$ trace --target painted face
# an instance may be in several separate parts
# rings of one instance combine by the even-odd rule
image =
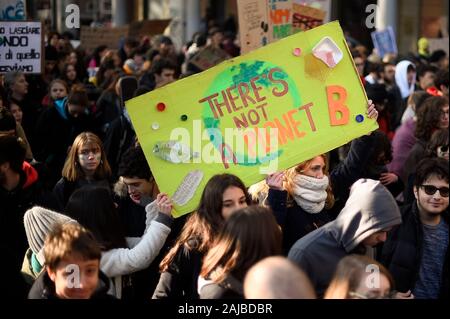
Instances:
[[[424,211],[429,214],[440,214],[449,207],[449,183],[444,180],[437,177],[433,175],[424,181],[423,185],[419,187],[414,187],[414,191],[417,202],[419,207]],[[435,188],[439,188],[442,190],[439,191]]]
[[[223,194],[222,211],[222,217],[226,220],[237,210],[248,206],[246,200],[245,194],[241,188],[234,186],[229,186]]]
[[[379,299],[386,298],[390,293],[392,288],[388,279],[385,275],[379,272],[368,272],[362,279],[359,286],[355,289],[354,293],[353,298],[360,299]],[[378,276],[375,278],[372,276]]]
[[[152,182],[142,178],[133,178],[123,177],[123,182],[127,185],[128,191],[129,197],[130,195],[131,200],[137,204],[139,204],[140,201],[143,195],[147,196],[151,196],[152,194]]]
[[[63,260],[59,263],[57,269],[53,271],[47,268],[48,275],[55,285],[55,291],[58,297],[62,299],[89,299],[93,294],[98,286],[99,278],[99,260],[83,260],[80,258],[72,258],[74,257]]]
[[[362,244],[366,246],[373,247],[381,243],[386,241],[387,237],[387,233],[392,229],[390,228],[388,229],[379,231],[369,236],[362,241]]]
[[[448,128],[449,126],[449,105],[445,105],[447,106],[442,107],[441,111],[441,115],[440,119],[439,128]]]
[[[17,123],[21,123],[22,122],[23,114],[22,110],[19,105],[15,104],[11,104],[10,107],[10,111],[11,113],[14,117]]]
[[[101,161],[101,150],[99,146],[91,144],[88,144],[81,147],[78,152],[78,160],[81,167],[86,173],[94,173],[99,166]]]
[[[67,91],[64,85],[60,83],[57,82],[53,84],[50,91],[50,95],[53,100],[55,100],[66,97],[67,95]]]
[[[439,146],[437,149],[437,155],[439,158],[443,158],[449,161],[449,147],[448,142],[447,140],[447,144],[442,146]]]
[[[324,160],[322,156],[317,156],[310,162],[309,167],[306,168],[301,171],[301,174],[311,177],[322,179],[324,176],[325,164]]]

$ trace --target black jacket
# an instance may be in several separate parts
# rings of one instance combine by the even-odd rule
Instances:
[[[83,132],[89,131],[97,133],[94,129],[92,120],[90,116],[85,114],[81,115],[76,118],[70,116],[67,111],[67,106],[64,106],[64,110],[59,110],[55,107],[51,107],[43,112],[36,126],[36,149],[33,149],[34,155],[37,160],[46,164],[50,169],[55,183],[59,180],[64,163],[70,147],[77,136]],[[61,114],[60,111],[65,113],[64,118]]]
[[[107,154],[107,158],[112,170],[112,179],[115,180],[119,177],[118,175],[118,169],[123,155],[135,142],[135,138],[136,134],[131,124],[123,114],[119,117],[112,121],[106,132],[104,141],[103,141],[105,153]]]
[[[89,181],[85,179],[81,179],[73,182],[69,181],[64,177],[62,177],[55,186],[53,190],[53,194],[56,201],[57,207],[57,211],[64,211],[65,207],[71,196],[76,190],[89,185],[100,187],[102,187],[111,191],[110,184],[108,180],[97,180]],[[145,223],[145,215],[144,217],[144,225]]]
[[[200,299],[244,299],[243,286],[242,282],[241,282],[229,273],[221,283],[212,283],[214,282],[204,284],[203,287],[200,287]]]
[[[154,299],[159,299],[168,298],[175,299],[179,298],[188,299],[200,299],[197,290],[198,279],[201,269],[203,254],[194,248],[189,249],[186,245],[183,245],[177,252],[171,264],[169,265],[169,269],[161,274],[160,279],[152,297]],[[191,246],[195,246],[192,240]]]
[[[286,255],[295,242],[307,234],[335,219],[343,207],[349,195],[349,191],[352,184],[365,175],[365,168],[371,156],[371,150],[374,140],[371,136],[362,136],[352,142],[350,150],[345,160],[333,169],[330,175],[330,181],[336,201],[333,207],[328,210],[324,209],[319,213],[315,214],[311,214],[305,211],[294,201],[290,207],[287,206],[287,192],[283,191],[269,190],[267,203],[273,210],[278,223],[282,227],[283,233],[283,250]]]
[[[47,208],[54,209],[55,204],[51,193],[44,191],[39,182],[37,172],[28,163],[24,162],[22,170],[20,174],[20,181],[16,189],[9,191],[0,186],[0,241],[9,247],[13,257],[1,262],[9,262],[14,267],[19,270],[21,269],[23,258],[28,247],[23,220],[23,216],[28,209],[36,205],[42,206]]]
[[[47,272],[45,270],[36,280],[33,285],[28,295],[28,299],[59,299],[55,292],[55,286],[49,277]],[[105,274],[100,271],[99,274],[99,283],[97,288],[93,294],[90,299],[116,299],[115,297],[107,293],[110,288],[110,284],[109,280]]]
[[[401,292],[405,292],[413,289],[418,279],[422,256],[423,231],[418,210],[417,201],[407,206],[402,207],[402,224],[397,228],[389,233],[389,235],[383,246],[381,257],[381,263],[386,266],[394,278],[397,290]],[[446,257],[444,262],[443,277],[441,292],[441,298],[448,298],[449,280],[448,272],[449,262],[449,251],[447,247]],[[447,209],[442,216],[447,223],[449,222],[449,214]]]

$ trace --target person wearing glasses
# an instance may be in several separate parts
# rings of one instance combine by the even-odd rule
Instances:
[[[426,147],[425,153],[425,157],[430,158],[434,158],[438,157],[449,161],[449,128],[443,128],[435,131],[432,136]],[[408,178],[404,192],[403,197],[404,198],[403,205],[406,205],[411,203],[415,200],[413,188],[414,186],[414,180],[416,175],[416,171],[408,176]]]
[[[402,207],[402,224],[389,235],[382,249],[381,261],[394,277],[397,290],[403,293],[412,294],[419,299],[427,299],[448,298],[448,291],[449,227],[449,170],[448,161],[442,158],[429,158],[421,161],[418,166],[414,183],[414,190],[415,200],[412,204]]]

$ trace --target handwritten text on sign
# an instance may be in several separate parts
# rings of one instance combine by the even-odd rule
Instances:
[[[42,47],[42,26],[40,22],[8,22],[4,21],[0,23],[0,73],[7,73],[13,71],[20,71],[26,73],[41,73]]]
[[[127,101],[126,106],[159,189],[175,199],[175,217],[195,210],[199,202],[203,188],[212,176],[226,172],[238,176],[249,186],[264,179],[267,173],[292,167],[303,161],[333,149],[377,128],[376,122],[366,117],[367,101],[359,78],[347,47],[343,33],[338,23],[334,22],[289,37],[236,58],[228,60],[208,70]],[[338,61],[330,66],[323,58],[329,53]]]

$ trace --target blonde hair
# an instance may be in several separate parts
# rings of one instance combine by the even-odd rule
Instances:
[[[310,167],[313,160],[317,157],[322,157],[325,163],[324,174],[329,178],[328,165],[328,159],[326,154],[322,154],[301,163],[296,166],[289,169],[285,171],[285,178],[283,184],[284,189],[288,192],[288,199],[287,204],[291,207],[293,204],[293,197],[294,177]],[[268,193],[269,188],[265,180],[251,186],[250,185],[249,192],[253,201],[257,202],[261,205],[265,205],[265,200],[267,199]],[[326,200],[325,209],[329,209],[333,207],[335,200],[332,190],[331,184],[329,182],[327,189],[327,196]]]
[[[350,292],[354,292],[359,287],[362,280],[364,280],[364,275],[367,274],[366,267],[370,265],[376,265],[379,269],[381,274],[385,276],[389,281],[391,290],[394,288],[394,281],[391,275],[385,267],[373,259],[363,255],[350,255],[345,257],[339,262],[334,276],[329,286],[324,295],[324,299],[351,299]]]
[[[80,166],[78,158],[78,153],[82,146],[90,144],[96,145],[100,148],[101,152],[101,160],[99,166],[98,166],[94,175],[94,178],[98,180],[103,179],[108,179],[111,175],[111,169],[106,157],[106,155],[101,141],[99,137],[93,133],[87,132],[83,132],[76,137],[68,154],[62,171],[62,176],[69,181],[73,182],[80,179],[85,177],[84,173]]]

